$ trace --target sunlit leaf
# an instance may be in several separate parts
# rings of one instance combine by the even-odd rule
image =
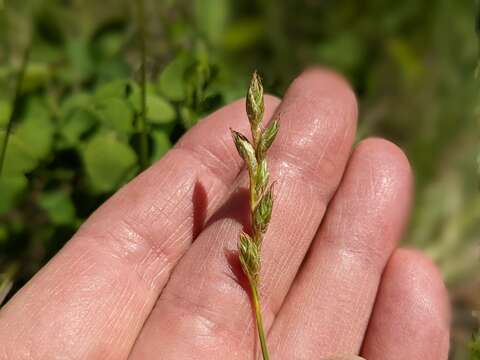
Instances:
[[[152,161],[155,161],[159,159],[171,148],[172,144],[167,133],[163,131],[156,130],[152,130],[151,135],[153,139],[153,148]]]
[[[40,63],[29,63],[25,71],[24,78],[22,84],[22,91],[25,92],[32,91],[38,88],[46,85],[49,80],[51,75],[47,65]]]
[[[27,178],[23,175],[5,176],[3,174],[0,178],[0,215],[4,214],[16,206],[17,203],[26,189],[28,184]]]
[[[163,98],[155,94],[151,88],[148,88],[146,96],[147,117],[147,121],[156,124],[165,124],[174,121],[176,117],[176,113],[175,109],[170,102]],[[137,113],[140,113],[141,109],[141,94],[140,89],[135,87],[132,94],[130,98],[133,105]]]
[[[91,55],[90,44],[88,40],[79,38],[69,40],[66,44],[65,50],[70,62],[71,70],[67,73],[72,79],[74,81],[81,81],[87,79],[92,73],[94,69],[94,63]]]
[[[44,192],[40,194],[38,201],[39,206],[46,212],[49,218],[54,224],[59,225],[64,225],[73,224],[75,220],[75,208],[73,203],[68,193],[59,189],[54,191]]]
[[[223,36],[223,44],[227,50],[236,51],[243,50],[257,43],[265,34],[265,25],[262,19],[252,18],[253,19],[248,18],[237,22],[231,25],[227,30]]]
[[[162,98],[158,96],[150,94],[147,94],[146,102],[147,104],[147,118],[153,123],[163,124],[164,123],[168,123],[174,120],[176,115],[175,109],[173,107],[169,102]]]
[[[194,13],[197,26],[200,31],[210,43],[215,44],[219,43],[223,36],[229,17],[231,6],[230,0],[194,0]]]
[[[4,167],[3,171],[7,174],[22,174],[33,170],[37,165],[39,160],[43,159],[51,152],[55,128],[51,119],[42,107],[36,102],[32,102],[28,107],[24,118],[15,128],[10,137],[6,152]],[[0,133],[0,143],[2,142],[6,133],[4,129]]]
[[[116,55],[121,49],[124,42],[124,37],[122,33],[108,32],[99,37],[96,42],[95,47],[97,51],[97,56],[105,57],[110,58]]]
[[[79,108],[88,109],[90,108],[93,100],[91,95],[87,93],[81,92],[79,93],[75,93],[67,97],[61,102],[60,106],[60,110],[63,115],[68,115],[71,111]]]
[[[339,33],[325,41],[320,42],[316,50],[316,55],[320,63],[327,65],[343,73],[349,74],[356,70],[362,63],[364,59],[366,50],[362,42],[362,38],[350,32],[345,32],[343,33]]]
[[[130,81],[122,79],[118,79],[105,83],[98,87],[95,91],[95,99],[116,98],[123,98],[127,97],[130,87],[134,87],[133,86]]]
[[[127,101],[121,98],[117,98],[111,97],[98,101],[95,106],[95,110],[103,125],[120,133],[129,134],[133,131],[133,110]]]
[[[185,78],[188,67],[192,65],[194,61],[187,53],[182,53],[175,58],[164,68],[159,77],[158,84],[160,92],[169,99],[175,101],[180,101],[184,99],[186,95]]]
[[[197,123],[200,117],[200,115],[191,109],[187,107],[181,107],[180,112],[182,123],[187,130]]]
[[[84,134],[86,134],[98,121],[96,117],[90,112],[86,110],[81,108],[77,108],[70,112],[70,113],[62,122],[60,126],[60,133],[64,141],[66,146],[74,146],[78,144]]]
[[[129,145],[118,140],[114,133],[99,133],[92,138],[83,148],[82,155],[86,173],[94,190],[98,192],[109,192],[114,190],[127,179],[127,176],[137,163],[137,157],[134,151]]]

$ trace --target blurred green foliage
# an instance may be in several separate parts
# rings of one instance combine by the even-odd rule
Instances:
[[[470,344],[470,360],[479,360],[480,358],[480,340],[477,334],[472,340]]]
[[[375,135],[385,136],[402,146],[410,158],[416,178],[417,197],[412,223],[405,243],[424,249],[441,267],[455,305],[455,329],[452,359],[466,358],[465,349],[475,322],[471,318],[471,309],[478,306],[479,284],[478,238],[480,233],[480,201],[477,195],[475,160],[478,152],[478,88],[473,76],[477,57],[477,41],[474,31],[475,4],[472,0],[337,1],[275,0],[166,0],[161,2],[147,1],[147,116],[151,163],[160,158],[181,135],[207,113],[243,95],[252,69],[259,69],[270,92],[280,96],[297,73],[308,65],[321,64],[333,67],[349,79],[358,94],[360,106],[359,138]],[[31,42],[31,53],[20,95],[20,112],[9,141],[3,174],[0,178],[0,269],[16,264],[22,264],[16,278],[16,288],[28,280],[64,243],[96,207],[139,171],[139,135],[140,91],[138,83],[140,60],[134,6],[126,0],[83,1],[38,0],[6,1],[0,7],[0,129],[5,129],[13,106],[12,92],[24,49]]]

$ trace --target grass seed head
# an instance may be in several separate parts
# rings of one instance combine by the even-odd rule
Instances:
[[[264,112],[264,100],[263,87],[261,79],[257,72],[255,71],[252,77],[249,88],[247,93],[246,106],[246,112],[252,128],[258,127],[262,120]]]

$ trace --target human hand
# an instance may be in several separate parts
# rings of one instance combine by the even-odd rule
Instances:
[[[168,154],[122,189],[95,212],[60,252],[0,310],[0,359],[252,359],[257,356],[255,327],[249,299],[236,255],[238,235],[248,213],[248,201],[244,189],[247,178],[230,136],[229,127],[249,133],[243,101],[238,101],[209,116],[188,132]],[[356,127],[357,107],[354,95],[342,79],[328,71],[313,69],[301,75],[291,86],[282,101],[272,97],[266,97],[266,119],[277,113],[281,124],[280,132],[268,155],[272,180],[276,181],[273,216],[263,244],[261,290],[264,317],[272,359],[315,359],[335,355],[360,355],[368,360],[447,359],[449,335],[449,305],[441,277],[433,264],[417,251],[396,249],[408,216],[412,188],[408,160],[395,145],[380,139],[365,139],[352,150]]]

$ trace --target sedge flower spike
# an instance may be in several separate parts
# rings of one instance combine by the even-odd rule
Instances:
[[[252,143],[241,133],[232,130],[232,136],[236,147],[239,154],[245,162],[248,171],[250,183],[249,187],[251,226],[251,235],[241,231],[238,244],[239,258],[243,271],[248,279],[252,294],[252,298],[263,359],[268,360],[269,358],[262,318],[258,288],[260,283],[261,255],[261,246],[270,221],[273,205],[272,187],[269,183],[269,175],[266,158],[267,152],[274,140],[279,130],[279,121],[275,120],[266,128],[261,127],[264,113],[264,100],[263,87],[260,76],[255,72],[252,77],[246,99],[246,111],[252,134]]]

